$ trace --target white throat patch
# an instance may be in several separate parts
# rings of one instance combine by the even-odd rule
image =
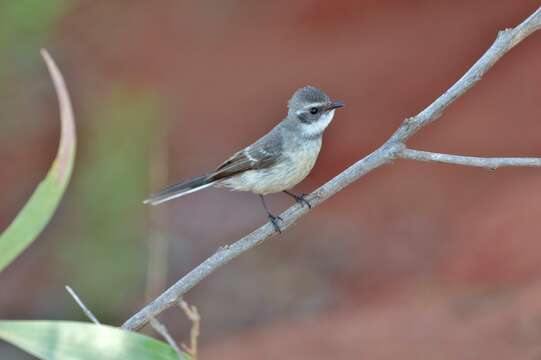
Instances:
[[[316,137],[321,135],[331,122],[334,115],[335,111],[334,109],[325,113],[315,122],[307,124],[304,124],[303,128],[306,136],[309,137]]]

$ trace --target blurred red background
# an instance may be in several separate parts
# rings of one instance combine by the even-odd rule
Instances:
[[[323,150],[314,171],[296,190],[309,192],[382,144],[404,118],[418,113],[457,80],[488,48],[500,29],[515,26],[541,5],[534,0],[296,1],[253,2],[241,1],[96,1],[50,2],[57,10],[47,13],[27,9],[42,26],[14,23],[0,31],[2,48],[0,148],[2,197],[0,227],[7,226],[48,169],[58,142],[57,110],[53,90],[37,50],[46,46],[62,68],[74,101],[80,146],[73,180],[60,209],[46,232],[1,275],[0,308],[2,318],[83,319],[62,286],[72,285],[103,322],[118,324],[224,244],[230,243],[267,221],[255,195],[208,189],[155,209],[143,206],[140,201],[149,193],[175,181],[204,172],[267,131],[286,114],[286,102],[296,88],[310,84],[347,103],[325,135]],[[324,358],[419,359],[535,358],[540,356],[541,316],[541,221],[541,174],[538,169],[502,169],[491,171],[447,165],[401,161],[374,171],[323,204],[285,232],[219,270],[189,293],[186,300],[198,306],[203,318],[201,341],[202,359],[315,359]],[[479,84],[453,105],[438,122],[422,130],[409,144],[417,149],[480,156],[540,156],[541,34],[534,34],[504,57]],[[171,310],[165,321],[179,340],[186,339],[190,325],[179,310]],[[286,208],[291,202],[280,194],[270,200],[274,211]],[[0,346],[0,358],[25,358],[17,350]]]

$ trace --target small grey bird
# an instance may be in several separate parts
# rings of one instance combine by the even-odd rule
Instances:
[[[283,192],[292,197],[298,202],[311,207],[310,203],[301,195],[297,195],[288,191],[306,177],[314,166],[322,145],[322,137],[323,133],[332,120],[336,109],[342,107],[344,103],[337,101],[333,102],[323,91],[311,86],[307,86],[297,90],[288,103],[288,115],[269,132],[254,143],[236,153],[213,171],[208,173],[171,186],[151,196],[144,203],[154,205],[212,186],[217,187],[224,187],[238,191],[249,191],[259,195],[269,219],[277,232],[281,232],[277,220],[284,221],[278,216],[274,216],[269,210],[265,202],[264,195],[279,192]]]

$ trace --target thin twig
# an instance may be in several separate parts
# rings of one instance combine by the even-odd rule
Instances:
[[[443,113],[445,109],[482,79],[486,72],[503,56],[511,49],[532,33],[541,27],[541,7],[515,28],[500,31],[495,41],[477,62],[451,87],[418,115],[405,120],[394,134],[383,145],[367,156],[354,164],[312,193],[308,198],[313,208],[369,172],[382,165],[399,158],[405,146],[406,141],[420,129],[437,120]],[[123,324],[123,328],[131,330],[137,330],[141,328],[153,317],[177,303],[180,297],[217,269],[241,254],[258,245],[275,234],[273,227],[268,223],[234,243],[219,250],[194,269],[187,274],[157,298],[134,315]],[[294,205],[279,216],[284,220],[280,225],[283,231],[308,212],[309,208],[299,205]]]
[[[184,360],[186,357],[185,358],[185,353],[179,348],[176,342],[172,337],[167,329],[165,325],[164,325],[159,321],[155,318],[154,317],[150,319],[150,324],[156,332],[158,332],[167,342],[177,353],[179,357],[180,360]]]
[[[415,150],[405,148],[398,155],[400,158],[420,161],[446,163],[467,166],[480,167],[490,169],[496,169],[500,167],[541,167],[541,158],[523,157],[478,157],[455,155],[431,152]]]
[[[187,302],[180,298],[178,304],[185,313],[188,318],[192,323],[192,327],[190,333],[190,346],[186,346],[185,344],[181,344],[182,348],[190,355],[192,360],[197,360],[198,339],[200,332],[200,316],[198,310],[195,306],[190,306]]]
[[[89,319],[94,323],[99,325],[100,324],[101,324],[98,320],[93,314],[85,305],[79,297],[75,292],[70,286],[65,286],[65,288],[75,301],[82,310],[87,317]]]

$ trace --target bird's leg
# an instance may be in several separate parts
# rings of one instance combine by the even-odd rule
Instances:
[[[307,205],[311,210],[312,207],[309,201],[305,198],[308,195],[306,194],[297,195],[293,193],[286,190],[283,191],[283,192],[288,195],[295,199],[295,201],[303,205]]]
[[[283,219],[279,216],[274,216],[269,210],[265,202],[264,196],[263,195],[259,195],[260,197],[264,208],[267,213],[269,221],[270,221],[274,228],[276,232],[281,233],[281,230],[278,224],[278,221],[276,220],[279,220],[283,222]]]

